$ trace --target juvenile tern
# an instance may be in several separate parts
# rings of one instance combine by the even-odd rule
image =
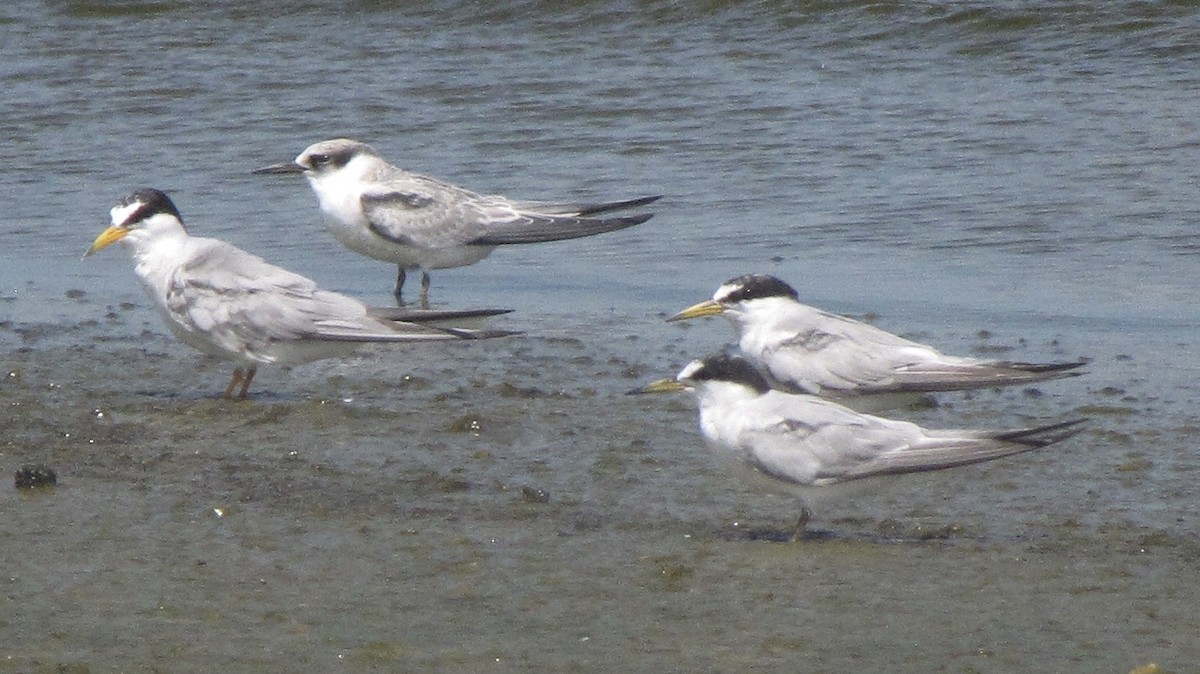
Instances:
[[[399,302],[408,269],[422,271],[421,304],[428,307],[429,270],[471,265],[483,259],[500,245],[542,242],[584,237],[634,226],[652,218],[652,213],[603,218],[597,216],[614,211],[643,206],[658,200],[661,195],[604,203],[570,203],[519,201],[496,195],[482,195],[432,177],[415,173],[390,165],[369,145],[349,139],[333,139],[312,144],[293,160],[253,170],[257,174],[303,174],[317,196],[329,230],[345,247],[368,257],[397,264],[398,272],[394,293]]]
[[[739,357],[720,355],[690,362],[675,378],[659,380],[630,393],[655,393],[691,389],[697,397],[701,433],[718,455],[752,475],[755,482],[768,483],[769,489],[798,495],[806,501],[795,534],[801,533],[810,516],[807,503],[825,487],[864,479],[944,469],[987,461],[1044,447],[1077,434],[1084,419],[1006,431],[962,430],[928,430],[911,423],[858,413],[838,403],[808,394],[790,394],[775,390],[749,362]]]
[[[818,394],[862,410],[885,409],[909,396],[934,392],[1010,386],[1075,375],[1085,361],[1050,363],[1025,363],[946,355],[930,346],[907,340],[877,327],[799,303],[795,288],[770,275],[751,274],[731,279],[719,287],[712,299],[690,306],[667,320],[678,321],[720,314],[729,318],[738,334],[740,352],[777,388],[785,391]]]
[[[319,289],[314,281],[273,265],[222,240],[189,236],[177,207],[163,191],[145,188],[129,195],[110,210],[111,225],[96,238],[85,257],[119,241],[132,253],[138,278],[170,331],[181,341],[203,352],[235,363],[235,369],[223,396],[230,399],[239,385],[237,399],[244,399],[259,365],[270,363],[290,365],[347,354],[363,342],[414,342],[486,338],[515,334],[511,332],[437,328],[410,322],[395,322],[374,316],[364,304],[344,295]],[[446,317],[441,311],[423,314],[430,319]]]

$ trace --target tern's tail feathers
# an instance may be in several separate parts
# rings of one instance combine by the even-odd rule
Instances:
[[[653,214],[640,214],[615,218],[592,218],[527,214],[519,218],[503,223],[491,224],[487,233],[467,243],[478,245],[499,245],[543,242],[579,238],[622,229],[643,223],[651,218]]]
[[[462,339],[485,339],[520,335],[525,334],[521,331],[502,330],[496,329],[486,330],[478,329],[446,328],[445,330],[455,336]]]
[[[1076,372],[1069,372],[1086,365],[1089,361],[1086,359],[1076,361],[1055,363],[1032,363],[1008,362],[1003,364],[1015,370],[1022,370],[1031,373],[1058,373],[1067,376],[1071,374],[1081,374]]]
[[[1086,417],[1068,421],[1025,429],[1021,429],[993,434],[994,438],[1001,441],[1025,445],[1032,449],[1043,447],[1066,439],[1077,434],[1083,430],[1080,426],[1087,421]]]
[[[919,363],[904,368],[895,374],[893,383],[879,387],[879,392],[898,391],[920,393],[963,390],[1019,385],[1080,375],[1079,368],[1085,365],[1087,360],[1059,363],[1026,363],[1001,361],[956,363],[937,362]],[[877,392],[869,387],[861,393],[872,393]]]
[[[1069,421],[1018,430],[995,432],[961,431],[929,431],[927,436],[907,447],[881,455],[875,459],[839,476],[839,481],[881,475],[931,471],[984,462],[1030,451],[1064,440],[1082,431],[1080,427],[1087,419],[1076,419]]]
[[[375,342],[418,342],[472,339],[484,339],[522,334],[520,331],[439,327],[410,322],[397,322],[378,325],[377,329],[369,329],[359,324],[329,324],[322,326],[319,332],[312,336],[329,341],[370,343]]]
[[[625,209],[641,207],[662,199],[662,194],[632,199],[609,202],[549,202],[531,201],[519,202],[513,205],[519,210],[544,215],[559,215],[588,217]]]
[[[500,309],[496,308],[486,309],[438,310],[395,307],[370,307],[367,312],[373,317],[382,320],[403,322],[426,323],[447,320],[458,320],[474,318],[482,318],[511,313],[513,309]]]

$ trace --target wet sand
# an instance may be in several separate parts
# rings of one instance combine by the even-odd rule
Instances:
[[[944,398],[937,408],[905,412],[926,425],[1009,426],[1031,417],[1092,416],[1090,430],[1059,447],[1012,460],[908,479],[818,512],[804,541],[785,542],[798,504],[752,492],[719,474],[702,446],[690,397],[624,396],[623,391],[673,371],[702,343],[728,336],[724,321],[680,330],[646,314],[616,329],[603,313],[496,319],[496,326],[532,328],[528,336],[483,343],[366,349],[357,358],[261,372],[248,402],[217,400],[230,370],[146,328],[143,307],[117,307],[96,321],[3,325],[5,433],[0,462],[9,476],[24,463],[46,463],[58,472],[59,486],[39,491],[0,487],[3,576],[0,671],[356,671],[375,667],[387,671],[737,671],[803,664],[823,671],[1126,671],[1151,660],[1185,669],[1200,659],[1196,523],[1180,516],[1179,493],[1157,512],[1137,506],[1163,489],[1184,489],[1191,468],[1169,464],[1195,437],[1194,417],[1166,425],[1145,410],[1164,403],[1161,392],[1105,389],[1127,360],[1106,357],[1085,377],[1029,389]],[[978,335],[975,349],[997,348],[996,338]],[[1147,439],[1160,446],[1153,458],[1138,452]],[[1173,471],[1179,483],[1152,478]]]

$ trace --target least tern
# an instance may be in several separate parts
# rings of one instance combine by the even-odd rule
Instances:
[[[770,275],[751,274],[734,278],[719,287],[712,299],[690,306],[667,320],[678,321],[720,314],[730,318],[738,335],[740,350],[776,388],[787,391],[811,393],[834,398],[863,411],[885,409],[915,395],[934,392],[1010,386],[1075,375],[1085,361],[1050,363],[1023,363],[946,355],[930,346],[908,340],[870,325],[800,303],[795,288]]]
[[[744,358],[722,355],[691,361],[675,378],[656,381],[630,393],[655,393],[691,389],[697,397],[701,433],[718,454],[746,471],[771,489],[798,495],[806,501],[795,533],[801,533],[809,517],[808,503],[822,488],[870,478],[944,469],[992,460],[1041,448],[1075,435],[1084,419],[1006,431],[964,430],[929,430],[911,423],[858,413],[833,401],[807,394],[789,394],[771,388],[763,376]]]
[[[394,294],[399,302],[408,269],[422,271],[421,304],[428,307],[429,270],[471,265],[485,258],[499,245],[544,242],[584,237],[634,226],[652,218],[652,213],[606,218],[595,217],[609,212],[642,206],[658,200],[662,195],[605,203],[563,203],[513,200],[503,196],[478,194],[444,181],[398,168],[385,161],[371,146],[349,139],[332,139],[310,145],[295,160],[254,170],[258,174],[303,173],[317,196],[331,233],[347,248],[369,257],[399,265]]]
[[[371,342],[411,342],[473,339],[517,334],[511,332],[437,328],[409,322],[395,322],[373,316],[367,307],[353,298],[318,288],[314,281],[273,265],[224,241],[190,236],[174,203],[163,191],[144,188],[128,195],[110,210],[111,225],[96,238],[85,257],[119,241],[132,253],[138,278],[171,332],[183,342],[205,353],[235,362],[235,370],[223,396],[230,399],[239,384],[238,399],[244,399],[259,365],[270,363],[290,365],[346,354],[360,344]],[[404,315],[435,319],[447,317],[443,312]]]

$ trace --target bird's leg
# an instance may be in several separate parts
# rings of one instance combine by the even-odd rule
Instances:
[[[233,372],[232,376],[224,392],[223,397],[225,399],[232,399],[232,394],[235,387],[242,381],[244,374],[241,367],[236,367]]]
[[[393,292],[397,305],[403,307],[405,303],[402,298],[402,291],[406,278],[406,274],[405,270],[402,266],[398,266],[396,282]]]
[[[247,396],[247,392],[251,382],[256,373],[256,367],[245,368],[237,367],[234,371],[230,381],[223,395],[223,399],[234,399],[233,394],[234,389],[240,384],[240,389],[236,400],[244,400]]]
[[[421,296],[421,309],[429,309],[429,301],[428,299],[430,283],[430,276],[428,272],[422,269]]]
[[[257,369],[256,367],[250,367],[245,370],[245,374],[242,380],[240,391],[237,400],[246,400],[248,389],[256,373]]]
[[[802,537],[812,513],[806,506],[802,506],[801,514],[793,530],[791,541],[795,542],[799,541]]]

